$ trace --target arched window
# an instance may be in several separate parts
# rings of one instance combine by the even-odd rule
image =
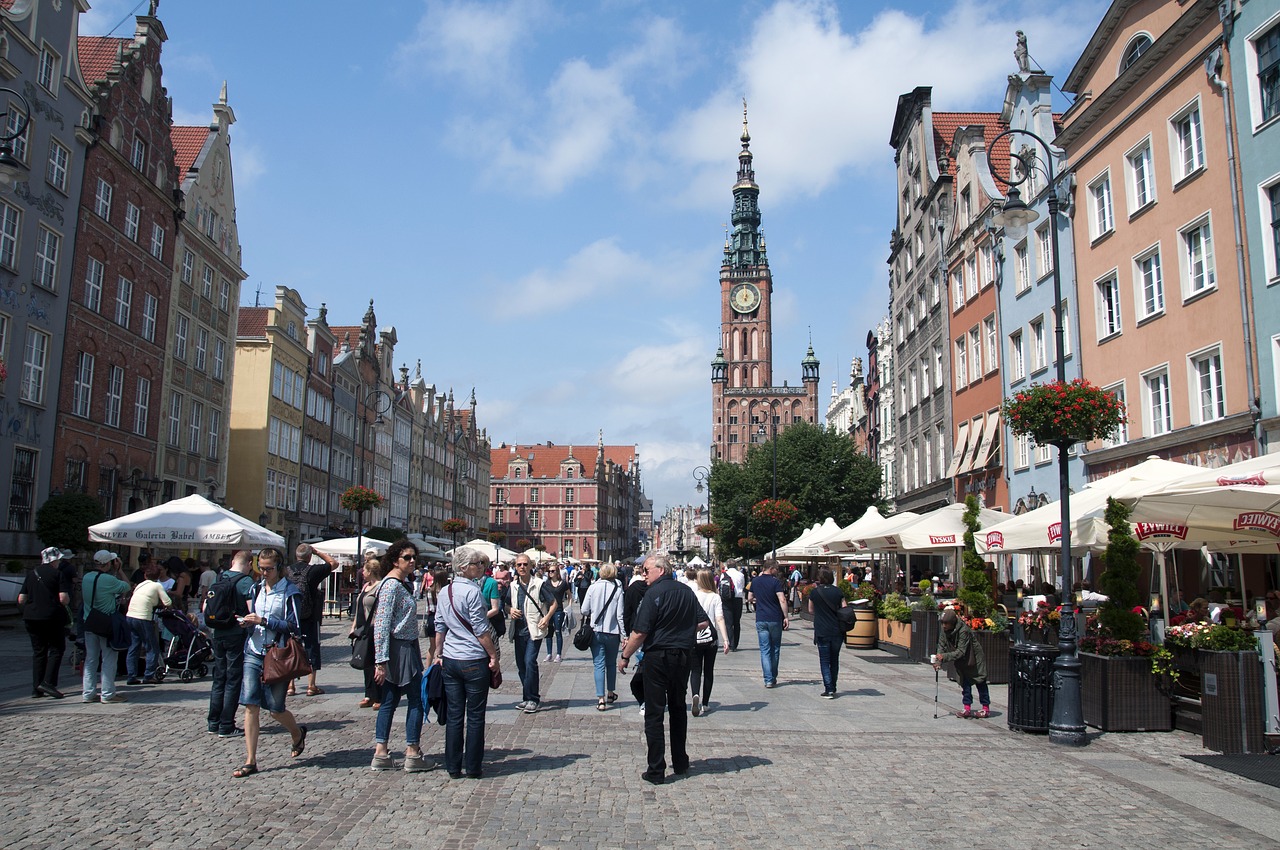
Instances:
[[[1138,33],[1129,43],[1126,47],[1123,55],[1121,71],[1125,71],[1137,61],[1141,56],[1152,45],[1152,39],[1145,33]]]

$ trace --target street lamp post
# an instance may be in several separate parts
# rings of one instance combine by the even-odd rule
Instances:
[[[772,438],[772,480],[771,497],[773,501],[777,502],[777,422],[773,415],[773,408],[770,407],[770,422]],[[777,537],[776,533],[777,525],[776,521],[772,523],[771,550],[772,560],[777,560],[776,552],[777,548],[776,543]],[[762,422],[758,429],[758,434],[763,438],[767,432]]]
[[[382,415],[391,409],[392,399],[388,393],[375,387],[366,394],[363,401],[364,409],[360,418],[360,435],[359,482],[360,486],[366,486],[364,472],[364,459],[366,451],[366,415],[372,399],[376,417],[373,424],[382,425],[385,421]],[[363,514],[358,512],[357,521],[357,544],[355,556],[358,568],[362,563],[362,537],[363,531],[362,524]]]
[[[710,480],[710,470],[705,466],[700,466],[695,467],[692,474],[696,482],[696,491],[701,494],[704,489],[704,483],[707,494],[707,512],[706,521],[708,525],[712,522],[710,507],[711,503]],[[711,561],[710,548],[710,541],[709,537],[705,537],[706,541],[706,548],[707,560]]]
[[[1055,697],[1049,732],[1050,741],[1057,744],[1078,746],[1087,743],[1083,718],[1080,688],[1080,662],[1077,652],[1077,633],[1072,586],[1069,466],[1067,452],[1070,443],[1057,444],[1061,533],[1062,615],[1059,636],[1059,654],[1053,665]],[[1034,133],[1023,129],[1009,129],[990,140],[987,150],[994,150],[1000,138],[1021,134],[1032,139],[1045,150],[1043,170],[1048,182],[1048,212],[1051,240],[1055,328],[1056,377],[1060,384],[1066,381],[1064,318],[1062,308],[1059,235],[1057,230],[1059,207],[1052,149],[1049,143]],[[1040,214],[1026,206],[1017,187],[1026,181],[1037,166],[1037,153],[1016,153],[1010,145],[1010,154],[1021,165],[1022,177],[1005,179],[993,167],[992,172],[996,179],[1010,188],[1007,199],[993,218],[994,222],[1010,231],[1012,235],[1038,219]]]

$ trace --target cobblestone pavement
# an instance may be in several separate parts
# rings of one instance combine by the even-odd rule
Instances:
[[[1089,746],[1075,751],[1007,730],[1003,687],[992,686],[995,716],[987,721],[934,716],[934,676],[926,665],[901,663],[884,651],[843,651],[839,699],[824,701],[808,624],[785,634],[778,688],[764,690],[748,614],[741,651],[718,658],[710,714],[690,720],[691,774],[661,786],[645,784],[642,722],[625,681],[618,682],[624,699],[604,714],[596,711],[590,657],[567,644],[564,663],[542,663],[544,710],[534,715],[518,714],[519,685],[508,643],[503,658],[506,685],[491,696],[484,779],[453,781],[441,769],[422,774],[369,771],[374,712],[358,709],[360,674],[346,666],[345,622],[325,621],[324,696],[291,698],[288,705],[311,730],[304,758],[290,760],[288,734],[266,721],[257,776],[233,781],[229,772],[243,760],[243,740],[220,740],[203,731],[209,681],[122,688],[128,704],[82,704],[69,666],[63,672],[64,701],[29,699],[29,648],[20,622],[0,629],[0,732],[7,744],[0,848],[271,847],[488,848],[628,848],[646,846],[945,848],[1019,846],[1132,848],[1280,846],[1280,790],[1191,762],[1180,755],[1201,752],[1199,739],[1182,733],[1092,736]],[[429,723],[423,748],[438,761],[443,749],[442,728]],[[958,708],[958,687],[942,681],[942,709]]]

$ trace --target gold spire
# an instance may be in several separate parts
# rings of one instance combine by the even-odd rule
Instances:
[[[750,136],[748,128],[747,115],[747,102],[745,96],[743,99],[743,130],[740,139],[745,150],[750,141]]]

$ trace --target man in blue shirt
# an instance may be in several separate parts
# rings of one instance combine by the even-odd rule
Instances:
[[[761,574],[754,579],[751,586],[750,597],[755,606],[756,624],[765,688],[773,688],[776,684],[780,654],[782,631],[789,628],[788,606],[784,589],[777,577],[777,562],[772,560],[765,563]]]

